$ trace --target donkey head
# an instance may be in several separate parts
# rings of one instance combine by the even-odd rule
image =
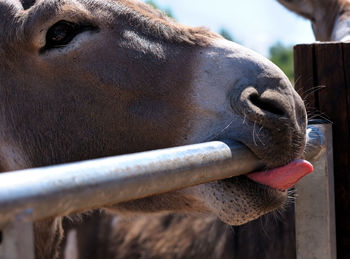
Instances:
[[[219,139],[227,139],[241,142],[253,151],[270,168],[282,166],[299,157],[303,151],[305,142],[306,113],[303,103],[284,74],[272,63],[255,53],[202,28],[193,28],[182,26],[146,5],[132,0],[60,0],[18,1],[0,0],[0,166],[3,171],[61,163]],[[242,176],[227,180],[206,184],[175,192],[113,206],[108,209],[124,213],[142,213],[168,211],[181,211],[214,213],[228,224],[242,224],[282,205],[287,197],[286,192],[261,185]]]

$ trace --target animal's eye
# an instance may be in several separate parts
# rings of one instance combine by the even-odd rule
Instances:
[[[62,20],[53,25],[47,32],[46,37],[46,45],[42,48],[41,52],[42,51],[54,48],[60,48],[65,46],[71,42],[74,38],[76,36],[80,33],[88,30],[92,30],[95,29],[92,25],[86,24],[85,25],[81,24],[74,23]]]

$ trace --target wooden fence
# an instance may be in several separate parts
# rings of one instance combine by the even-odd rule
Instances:
[[[337,253],[338,259],[346,259],[350,258],[350,43],[316,43],[312,44],[295,45],[294,49],[295,71],[295,83],[296,89],[306,102],[307,109],[309,113],[309,117],[321,118],[329,120],[333,125],[333,137],[335,196],[336,218]]]

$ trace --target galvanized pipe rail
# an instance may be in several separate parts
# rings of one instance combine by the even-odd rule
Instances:
[[[158,193],[162,193],[224,178],[252,171],[261,168],[262,164],[244,147],[240,145],[228,145],[222,142],[210,142],[201,144],[166,149],[81,162],[1,174],[0,179],[0,225],[11,219],[15,215],[27,209],[31,210],[33,221],[60,215],[67,215],[75,212],[97,208],[107,205],[145,197]]]
[[[0,226],[5,224],[15,216],[26,211],[32,221],[40,220],[54,216],[67,215],[72,213],[141,198],[155,194],[167,192],[195,185],[245,174],[262,168],[263,164],[248,148],[240,144],[215,141],[206,143],[146,152],[61,165],[0,174]],[[307,155],[314,156],[318,153],[323,142],[321,133],[314,126],[308,129],[308,136]]]

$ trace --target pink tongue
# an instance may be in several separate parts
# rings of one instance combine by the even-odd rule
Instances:
[[[302,178],[313,171],[313,166],[309,162],[304,160],[298,159],[283,167],[272,169],[267,171],[252,173],[247,175],[250,179],[261,184],[267,185],[273,188],[281,190],[287,190],[293,186]]]

